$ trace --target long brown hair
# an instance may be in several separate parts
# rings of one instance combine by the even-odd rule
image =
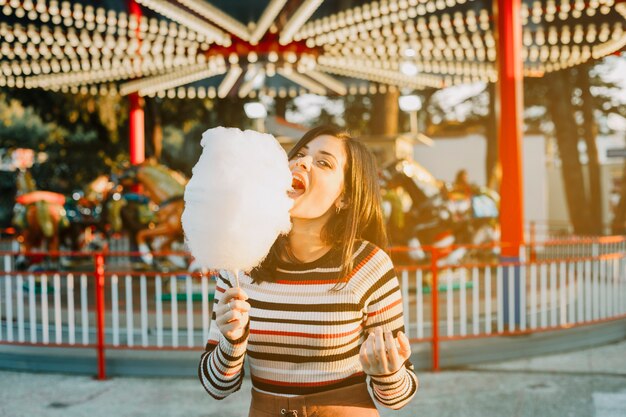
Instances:
[[[379,183],[375,158],[365,146],[346,131],[334,126],[325,125],[314,128],[307,132],[295,145],[288,154],[289,160],[293,159],[300,149],[319,136],[328,135],[340,139],[344,144],[347,156],[347,161],[344,171],[344,189],[343,193],[347,206],[331,216],[322,230],[321,238],[327,244],[334,246],[342,246],[342,266],[339,284],[347,282],[349,272],[354,268],[352,258],[357,240],[366,240],[380,247],[387,247],[387,238],[382,213]],[[252,271],[252,276],[255,282],[266,281],[272,281],[277,262],[285,255],[287,248],[287,237],[281,235],[272,247],[269,254],[259,267]]]

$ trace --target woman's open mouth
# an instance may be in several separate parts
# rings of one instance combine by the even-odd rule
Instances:
[[[295,199],[299,197],[306,192],[306,185],[304,181],[300,176],[296,175],[294,175],[292,181],[292,189],[287,192],[289,193],[287,193],[290,198]]]

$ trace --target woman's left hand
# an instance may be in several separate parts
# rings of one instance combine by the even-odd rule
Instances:
[[[411,354],[411,350],[409,340],[403,332],[398,332],[397,342],[399,346],[396,345],[396,339],[393,338],[391,331],[385,331],[383,336],[383,331],[381,327],[377,327],[362,344],[359,358],[365,373],[372,376],[379,376],[392,374],[399,370],[409,358]]]

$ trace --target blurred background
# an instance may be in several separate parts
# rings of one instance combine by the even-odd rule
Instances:
[[[324,123],[340,126],[362,141],[376,154],[390,248],[404,292],[405,316],[419,369],[436,370],[590,348],[626,338],[626,2],[619,0],[269,0],[102,0],[96,1],[0,0],[0,258],[0,368],[95,375],[101,380],[114,375],[194,376],[195,362],[206,340],[214,283],[212,271],[199,271],[186,250],[180,223],[184,187],[199,156],[202,132],[215,126],[229,126],[272,133],[287,151],[310,128]],[[570,415],[592,415],[584,407]]]

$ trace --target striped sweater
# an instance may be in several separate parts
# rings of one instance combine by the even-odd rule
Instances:
[[[385,252],[371,243],[364,241],[358,245],[353,256],[355,266],[345,287],[337,291],[331,291],[337,282],[340,270],[341,252],[337,247],[314,262],[299,264],[279,263],[274,282],[252,283],[250,276],[240,276],[240,286],[248,294],[251,307],[249,328],[239,340],[231,341],[222,336],[216,324],[210,327],[209,339],[199,364],[198,375],[206,391],[215,398],[222,399],[240,388],[243,376],[243,364],[246,357],[249,362],[252,384],[256,389],[278,395],[306,395],[356,384],[366,380],[359,358],[360,346],[373,327],[380,326],[396,335],[399,330],[404,331],[401,291],[391,260]],[[392,375],[370,377],[370,385],[375,398],[381,405],[394,409],[402,408],[416,393],[419,382],[409,361]],[[225,289],[232,286],[233,277],[223,272],[217,281],[214,301],[218,302]]]

